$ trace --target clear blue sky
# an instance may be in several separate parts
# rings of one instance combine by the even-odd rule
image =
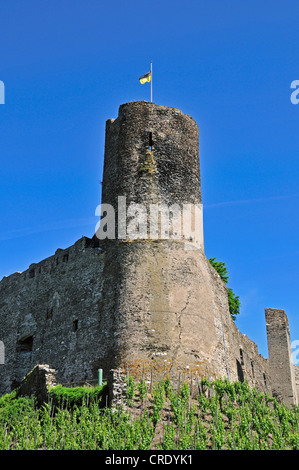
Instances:
[[[299,5],[297,0],[249,0],[144,1],[56,0],[0,0],[0,78],[5,84],[5,104],[0,106],[0,148],[1,162],[0,185],[1,214],[0,223],[0,277],[25,270],[33,263],[52,255],[56,249],[70,246],[83,235],[92,236],[96,222],[95,209],[100,202],[100,183],[103,163],[105,120],[117,117],[119,105],[126,102],[150,99],[150,85],[140,85],[137,78],[148,71],[153,60],[153,101],[158,104],[178,108],[195,118],[200,130],[200,149],[204,213],[205,255],[226,263],[230,276],[229,285],[240,297],[242,305],[237,327],[257,343],[261,354],[268,356],[264,312],[265,306],[285,309],[289,318],[292,341],[299,340],[298,238],[299,170],[299,106],[291,103],[291,81],[299,79],[298,56],[299,32],[298,23]]]

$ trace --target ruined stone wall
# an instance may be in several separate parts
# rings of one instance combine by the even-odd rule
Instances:
[[[264,358],[258,351],[258,346],[245,335],[240,332],[234,322],[233,323],[231,329],[233,333],[234,357],[232,364],[233,374],[232,373],[233,380],[237,380],[241,381],[246,380],[250,386],[256,387],[259,391],[272,394],[272,385],[268,359]]]
[[[294,365],[295,382],[296,386],[297,398],[299,397],[299,367],[298,365]]]
[[[110,352],[110,335],[113,335],[113,326],[108,318],[104,318],[102,314],[102,273],[105,254],[101,249],[92,247],[90,239],[82,238],[71,247],[64,250],[57,250],[54,255],[34,265],[22,273],[16,273],[3,279],[0,284],[0,336],[5,345],[5,364],[0,366],[0,393],[3,393],[18,385],[27,373],[38,363],[42,364],[46,363],[56,370],[58,383],[97,378],[97,368],[102,368],[103,362],[109,369],[112,365],[113,353]]]
[[[263,375],[268,376],[268,362],[258,354],[256,345],[238,331],[228,312],[227,288],[201,250],[186,250],[185,244],[178,241],[144,241],[124,242],[106,251],[90,245],[90,240],[83,238],[67,250],[58,250],[55,255],[30,267],[27,271],[4,278],[0,284],[1,320],[0,331],[6,347],[6,363],[0,366],[1,394],[8,391],[19,384],[27,373],[38,363],[47,363],[56,370],[58,383],[75,382],[97,377],[97,369],[102,368],[106,377],[110,369],[121,366],[125,372],[133,375],[157,378],[164,374],[171,374],[176,380],[179,374],[186,377],[228,377],[232,380],[243,379],[238,375],[237,360],[241,361],[239,349],[243,350],[243,378],[264,391]]]

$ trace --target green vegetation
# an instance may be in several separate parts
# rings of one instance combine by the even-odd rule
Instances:
[[[234,321],[236,320],[237,316],[240,312],[240,303],[239,296],[236,296],[231,288],[228,288],[228,298],[229,308],[231,316]],[[215,258],[210,258],[209,260],[211,264],[218,273],[223,281],[227,284],[229,279],[227,269],[225,263],[216,261]]]
[[[154,174],[156,171],[156,163],[154,155],[154,152],[151,150],[147,149],[146,152],[146,158],[142,167],[141,168],[142,171],[150,174]]]
[[[183,382],[178,390],[167,377],[152,386],[152,393],[149,393],[148,385],[144,380],[136,382],[129,378],[128,385],[128,408],[114,410],[105,407],[102,399],[105,394],[105,386],[101,389],[67,389],[63,387],[53,387],[50,392],[49,402],[37,408],[34,398],[29,397],[17,398],[15,392],[0,397],[0,449],[7,450],[22,449],[75,450],[83,449],[112,450],[225,450],[299,450],[299,406],[289,409],[270,396],[249,388],[248,383],[230,383],[226,380],[217,380],[210,382],[205,379],[193,386],[192,395],[188,384]]]
[[[73,405],[81,406],[95,401],[99,404],[101,404],[103,399],[104,386],[91,387],[89,386],[68,388],[61,385],[59,385],[50,388],[49,393],[49,397],[52,402],[56,405],[63,406],[64,402],[70,407],[75,406]]]

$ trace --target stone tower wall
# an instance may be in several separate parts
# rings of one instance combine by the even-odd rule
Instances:
[[[198,128],[194,120],[189,116],[174,108],[168,108],[145,102],[135,102],[120,106],[117,120],[109,119],[106,124],[106,132],[104,170],[102,193],[102,204],[110,204],[115,208],[117,229],[116,238],[121,239],[130,239],[131,237],[118,230],[123,218],[120,217],[118,198],[123,198],[128,217],[134,218],[134,211],[130,210],[131,204],[141,204],[144,209],[148,211],[149,216],[153,207],[163,211],[163,207],[172,208],[175,204],[183,211],[183,204],[192,205],[191,222],[195,220],[195,210],[199,210],[199,233],[200,245],[203,246],[203,232],[198,140],[199,136]],[[183,218],[177,238],[182,240],[190,238],[186,232],[187,223],[183,226]],[[156,238],[165,238],[165,234],[159,225]],[[147,233],[150,238],[155,237],[148,221]]]
[[[259,355],[256,348],[238,332],[230,316],[227,297],[227,288],[216,271],[211,266],[204,253],[201,213],[199,219],[201,227],[200,245],[194,245],[193,240],[183,236],[176,239],[172,237],[153,239],[148,228],[146,238],[131,240],[127,233],[122,239],[110,240],[107,268],[116,275],[114,283],[118,289],[113,309],[113,317],[116,327],[115,339],[116,367],[124,367],[136,375],[153,371],[157,375],[164,373],[175,374],[183,372],[213,377],[228,376],[232,379],[238,379],[237,360],[241,363],[244,377],[264,390],[270,387],[267,361]],[[103,189],[103,204],[112,204],[117,215],[119,195],[126,198],[126,209],[132,202],[144,205],[149,213],[150,204],[188,204],[201,205],[201,191],[199,157],[199,130],[194,120],[177,109],[164,107],[145,102],[136,102],[120,106],[118,117],[107,121]],[[154,153],[150,168],[145,165],[149,149]],[[241,349],[244,349],[244,362],[239,358]]]
[[[199,162],[199,133],[197,124],[191,117],[174,108],[165,107],[146,102],[135,102],[121,105],[117,119],[111,119],[106,122],[105,153],[103,188],[102,202],[115,204],[118,195],[126,195],[129,202],[165,202],[169,204],[178,203],[201,203],[201,192]],[[147,152],[151,148],[155,159],[152,165],[153,172],[146,168]]]

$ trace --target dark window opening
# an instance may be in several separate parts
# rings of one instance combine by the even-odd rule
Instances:
[[[267,385],[266,376],[267,375],[263,374],[264,384],[266,388]]]
[[[30,335],[23,338],[17,342],[17,352],[31,352],[33,347],[33,336]]]
[[[255,375],[254,372],[254,365],[252,360],[251,363],[251,367],[252,373],[253,379]]]
[[[149,132],[149,148],[150,152],[152,150],[153,142],[152,136],[152,132]]]
[[[236,360],[237,366],[237,371],[238,379],[240,382],[244,382],[244,375],[243,370],[241,364],[238,360]]]
[[[73,323],[73,330],[74,332],[78,330],[78,320],[74,320]]]
[[[240,357],[241,365],[244,366],[244,362],[243,351],[244,350],[240,349]]]
[[[68,254],[64,254],[63,258],[63,262],[68,262],[69,256]]]

